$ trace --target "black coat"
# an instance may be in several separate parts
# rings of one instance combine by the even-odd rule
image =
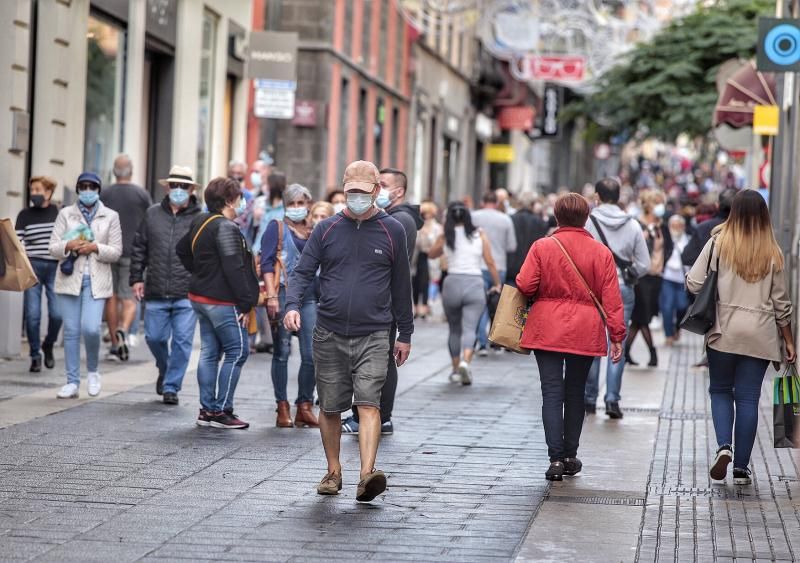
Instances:
[[[185,269],[175,250],[176,244],[189,230],[193,220],[201,211],[196,199],[193,195],[187,207],[173,215],[168,196],[159,203],[148,208],[135,236],[131,253],[130,284],[145,282],[145,299],[186,299],[189,289],[190,273]]]
[[[705,245],[711,237],[712,230],[727,220],[727,216],[718,214],[710,219],[699,224],[696,228],[693,235],[681,255],[682,262],[686,266],[692,267],[699,257]]]
[[[185,268],[192,273],[188,291],[195,295],[215,300],[233,303],[240,313],[247,313],[257,304],[259,296],[259,284],[255,269],[254,259],[248,245],[237,224],[223,217],[210,221],[198,236],[193,250],[192,241],[206,220],[211,217],[212,213],[201,213],[193,220],[190,231],[178,241],[176,250]]]
[[[506,283],[516,285],[516,277],[520,270],[526,258],[530,248],[535,241],[546,236],[550,228],[549,222],[543,218],[534,214],[533,212],[527,209],[519,209],[511,218],[514,227],[517,243],[517,249],[513,252],[507,254],[507,263],[506,280],[500,280]]]

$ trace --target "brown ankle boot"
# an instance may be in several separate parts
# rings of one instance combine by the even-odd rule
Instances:
[[[311,402],[302,402],[297,405],[297,409],[295,419],[295,427],[301,427],[318,428],[319,424],[318,420],[313,411]]]
[[[293,425],[290,413],[290,406],[288,401],[279,401],[277,408],[276,427],[289,428]]]

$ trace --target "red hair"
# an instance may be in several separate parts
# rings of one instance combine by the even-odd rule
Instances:
[[[576,193],[566,193],[557,198],[554,208],[554,214],[560,227],[573,227],[584,228],[590,212],[589,204],[586,199],[582,196]]]

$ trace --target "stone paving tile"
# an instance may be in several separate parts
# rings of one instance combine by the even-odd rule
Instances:
[[[225,432],[193,427],[197,389],[188,376],[179,408],[166,408],[155,400],[148,386],[100,400],[0,431],[0,558],[29,558],[46,561],[210,560],[221,561],[297,561],[348,559],[439,561],[512,560],[547,489],[545,480],[532,482],[531,475],[541,476],[548,462],[541,424],[539,391],[533,359],[507,354],[477,361],[473,387],[466,388],[447,382],[447,355],[441,344],[442,325],[432,325],[419,330],[414,359],[401,373],[401,390],[395,416],[396,434],[383,439],[378,463],[388,474],[389,492],[371,505],[360,505],[353,500],[358,477],[357,439],[343,436],[344,489],[339,497],[323,498],[314,493],[326,467],[317,431],[274,428],[274,406],[265,355],[254,355],[244,368],[236,410],[254,425],[247,432]],[[64,523],[75,517],[75,525],[65,531]]]
[[[662,403],[636,557],[637,561],[677,560],[794,561],[800,559],[800,472],[790,450],[773,448],[772,441],[771,370],[767,374],[762,392],[758,435],[753,454],[752,465],[754,482],[752,487],[734,487],[730,473],[725,483],[712,482],[707,474],[716,446],[707,392],[708,372],[690,367],[700,355],[702,339],[690,338],[673,352]]]

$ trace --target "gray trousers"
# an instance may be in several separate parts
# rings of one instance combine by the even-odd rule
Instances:
[[[459,357],[464,349],[474,349],[476,330],[486,304],[483,277],[478,275],[448,274],[443,283],[442,294],[442,300],[449,327],[449,335],[448,344],[451,357]]]

